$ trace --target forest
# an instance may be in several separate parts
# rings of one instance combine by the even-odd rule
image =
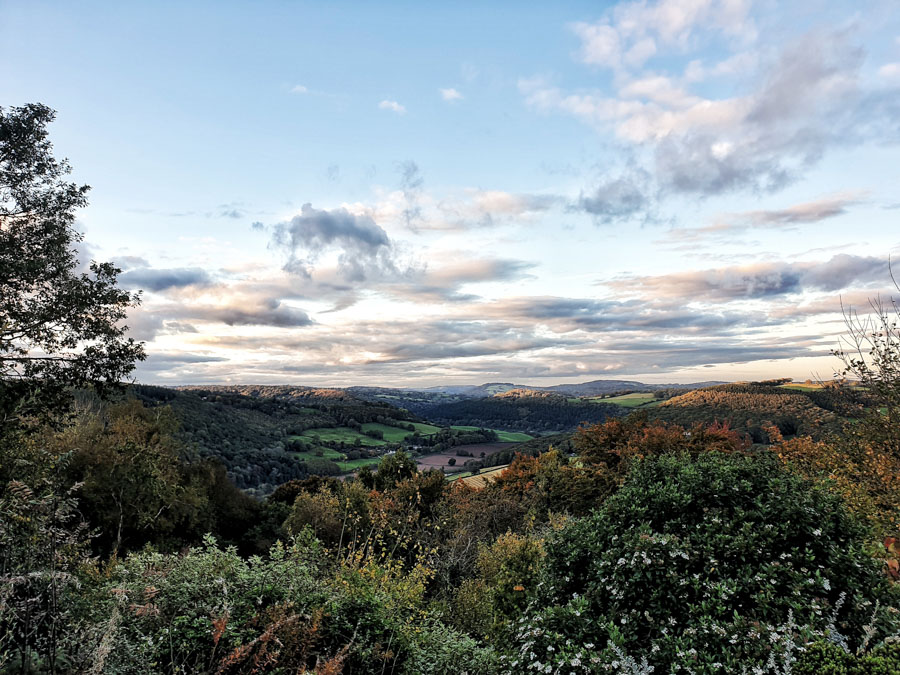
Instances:
[[[900,672],[900,342],[897,305],[882,306],[872,322],[848,327],[858,349],[834,354],[846,380],[810,393],[771,382],[724,385],[675,396],[645,411],[599,402],[573,403],[558,394],[514,391],[479,401],[448,403],[444,419],[473,426],[551,431],[581,423],[573,435],[528,441],[498,476],[476,488],[418,465],[402,448],[340,480],[306,471],[289,474],[274,444],[312,429],[376,425],[415,433],[418,418],[393,406],[362,401],[340,391],[230,387],[177,390],[123,385],[146,354],[122,323],[141,297],[117,286],[118,268],[105,262],[78,269],[75,218],[88,190],[68,181],[69,166],[53,157],[47,130],[53,111],[37,103],[0,112],[0,670],[12,673],[470,673],[762,673],[887,675]],[[279,484],[264,498],[240,487],[231,479],[245,463],[267,467]],[[265,438],[259,459],[235,455],[249,437]]]

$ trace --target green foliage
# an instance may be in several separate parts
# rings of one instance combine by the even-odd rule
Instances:
[[[89,560],[89,535],[77,512],[76,496],[79,485],[70,485],[65,478],[69,456],[58,456],[48,452],[31,439],[17,440],[15,449],[8,447],[14,440],[8,437],[2,440],[5,460],[14,462],[20,470],[20,480],[12,480],[0,489],[0,671],[46,669],[52,672],[62,664],[66,639],[79,625],[68,599],[78,588],[78,569]]]
[[[519,632],[519,645],[527,641],[543,663],[550,661],[555,644],[546,637],[557,633],[578,644],[610,640],[630,654],[643,652],[660,671],[689,667],[695,672],[715,672],[714,662],[733,672],[743,665],[766,662],[770,640],[778,641],[777,628],[790,615],[810,631],[824,628],[828,614],[838,609],[837,627],[850,642],[860,643],[879,599],[883,606],[896,599],[877,564],[864,552],[866,529],[848,514],[837,498],[798,479],[781,468],[774,457],[714,454],[668,455],[641,461],[634,467],[622,489],[591,516],[566,527],[548,545],[546,577],[535,614],[544,636],[536,642],[529,637],[537,623],[525,624]],[[896,630],[896,616],[880,611],[874,619],[880,635]]]
[[[64,180],[71,170],[67,162],[54,159],[46,128],[56,114],[43,104],[31,104],[0,110],[0,424],[4,430],[27,416],[54,416],[67,405],[71,388],[91,384],[98,387],[115,386],[132,371],[135,361],[144,358],[143,346],[125,337],[127,329],[123,322],[128,308],[136,305],[139,297],[117,288],[116,281],[119,270],[110,264],[79,260],[76,248],[83,236],[75,229],[76,211],[86,205],[88,186],[79,186]]]
[[[495,651],[469,636],[439,624],[433,624],[427,626],[418,633],[410,648],[410,654],[402,672],[406,675],[446,675],[452,673],[456,675],[491,675],[499,672],[499,660]]]
[[[773,424],[786,436],[800,435],[811,436],[817,439],[839,431],[841,427],[840,419],[832,410],[836,404],[826,402],[827,408],[818,404],[825,402],[816,393],[781,387],[778,381],[726,384],[695,390],[669,399],[647,411],[652,419],[675,423],[688,427],[698,422],[706,424],[727,420],[731,428],[745,432]]]
[[[894,675],[900,671],[900,641],[878,646],[869,653],[860,656],[852,653],[834,642],[819,640],[809,645],[798,655],[792,671],[794,675]]]
[[[469,399],[447,403],[440,403],[429,407],[425,413],[429,420],[439,423],[483,428],[504,429],[535,434],[575,430],[582,423],[599,423],[610,417],[622,416],[624,412],[620,406],[604,403],[582,402],[569,402],[566,397],[555,394],[540,395],[542,392],[528,392],[533,395],[517,395],[513,392],[487,398]]]

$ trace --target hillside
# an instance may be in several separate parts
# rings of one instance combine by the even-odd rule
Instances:
[[[756,382],[719,385],[689,392],[669,399],[647,410],[650,418],[686,425],[697,423],[727,422],[734,429],[748,433],[755,442],[765,442],[767,438],[763,428],[770,424],[776,425],[784,436],[807,435],[818,438],[839,430],[841,416],[835,409],[846,415],[856,410],[849,402],[847,397],[818,390],[808,390],[785,386],[780,382]]]
[[[320,443],[321,455],[304,456],[289,451],[294,440],[310,431],[345,429],[352,434],[364,425],[382,425],[390,429],[408,426],[417,420],[411,413],[386,403],[363,401],[344,390],[277,386],[222,386],[169,388],[139,385],[132,388],[134,393],[146,406],[170,405],[182,426],[178,436],[202,456],[217,457],[225,466],[230,476],[240,488],[256,487],[262,484],[276,485],[294,478],[302,478],[312,473],[336,473],[340,470],[328,460],[325,442]]]
[[[555,433],[574,430],[582,423],[592,424],[604,421],[609,417],[623,416],[627,411],[621,407],[600,402],[571,401],[564,396],[550,392],[516,388],[489,398],[466,399],[450,403],[431,405],[427,411],[428,419],[438,424],[467,425],[526,432],[534,434]]]

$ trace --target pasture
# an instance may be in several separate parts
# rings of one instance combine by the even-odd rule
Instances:
[[[300,436],[301,440],[315,442],[317,438],[321,442],[343,442],[348,445],[352,445],[359,439],[360,444],[366,446],[381,446],[386,445],[387,441],[369,437],[362,433],[348,427],[338,427],[334,428],[317,428],[305,430]]]
[[[614,397],[601,399],[602,398],[595,398],[589,399],[595,402],[600,402],[613,404],[628,408],[635,408],[649,405],[659,401],[655,398],[653,392],[636,392]]]
[[[528,434],[520,432],[511,432],[498,430],[494,430],[498,436],[498,442],[507,443],[513,443],[524,442],[532,439],[533,437]],[[454,430],[465,431],[477,431],[482,427],[472,426],[463,426],[455,425],[450,428]]]

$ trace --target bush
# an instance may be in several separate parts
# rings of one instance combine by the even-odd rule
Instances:
[[[630,655],[643,652],[659,673],[690,667],[695,672],[716,672],[715,663],[734,673],[750,663],[764,664],[774,644],[782,638],[778,628],[791,616],[805,635],[823,631],[834,612],[837,630],[852,644],[860,643],[867,623],[881,636],[897,629],[896,616],[880,613],[872,619],[878,599],[883,606],[896,598],[878,564],[865,553],[865,528],[846,511],[838,498],[788,473],[771,455],[749,456],[714,453],[696,456],[666,455],[637,462],[621,490],[590,516],[565,527],[547,547],[546,579],[532,619],[521,625],[517,642],[538,654],[538,661],[552,662],[560,647],[554,640],[570,640],[575,644],[612,642]],[[541,638],[532,636],[539,625]]]

